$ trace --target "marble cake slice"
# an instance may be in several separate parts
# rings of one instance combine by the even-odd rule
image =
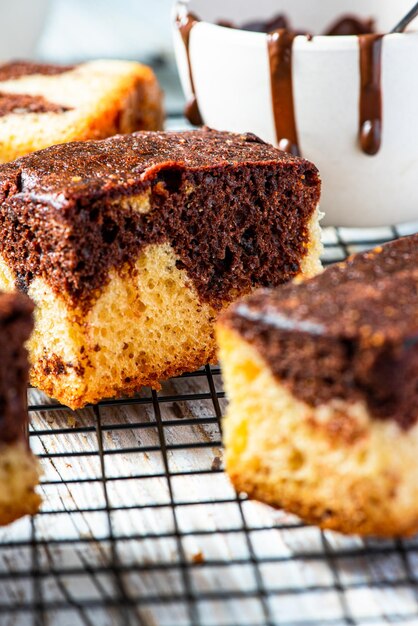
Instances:
[[[163,120],[162,93],[151,69],[138,63],[110,60],[89,62],[71,66],[61,66],[19,61],[0,65],[0,163],[7,162],[31,152],[64,142],[103,138],[120,133],[128,133],[138,130],[158,130],[162,128]]]
[[[361,254],[329,268],[313,279],[258,293],[232,306],[219,322],[218,335],[222,363],[230,404],[224,427],[228,471],[236,487],[255,498],[297,514],[307,521],[342,532],[384,536],[409,535],[418,529],[418,236],[414,235]]]
[[[320,249],[317,207],[321,190],[317,168],[307,161],[288,156],[250,134],[239,135],[203,130],[183,133],[137,133],[94,142],[81,142],[52,147],[0,167],[0,287],[26,290],[37,304],[35,332],[29,345],[32,365],[31,383],[73,408],[102,398],[135,392],[143,385],[158,387],[158,381],[197,368],[216,357],[214,322],[219,312],[236,298],[263,286],[275,286],[301,274],[310,276],[320,270]]]

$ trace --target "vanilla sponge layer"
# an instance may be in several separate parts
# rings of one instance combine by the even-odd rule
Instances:
[[[300,401],[274,376],[258,351],[227,326],[219,325],[217,332],[222,366],[229,405],[224,423],[227,471],[235,487],[253,498],[296,514],[308,522],[346,533],[383,536],[410,535],[418,530],[418,425],[405,432],[393,422],[373,419],[363,402],[349,403],[336,400],[315,409]]]
[[[23,441],[12,444],[0,444],[0,525],[5,525],[27,514],[34,515],[38,510],[42,498],[34,491],[39,481],[40,468],[37,461]]]
[[[0,91],[5,93],[41,96],[51,102],[71,109],[61,113],[13,113],[0,118],[0,163],[7,162],[34,151],[56,144],[74,141],[105,138],[118,133],[129,133],[138,130],[160,130],[163,125],[163,110],[161,90],[151,69],[138,63],[126,61],[100,60],[82,64],[69,71],[54,75],[36,74],[0,82]]]
[[[132,393],[145,384],[158,388],[158,381],[185,371],[190,371],[215,358],[214,323],[216,312],[210,305],[201,303],[185,272],[176,268],[176,258],[170,246],[166,244],[148,246],[138,259],[134,267],[125,268],[121,271],[112,270],[109,282],[91,309],[85,313],[71,307],[63,298],[56,295],[43,279],[34,279],[28,293],[37,305],[35,316],[35,330],[28,345],[31,364],[31,383],[73,409],[109,397]],[[13,278],[3,260],[0,264],[0,286],[12,289],[14,285]]]

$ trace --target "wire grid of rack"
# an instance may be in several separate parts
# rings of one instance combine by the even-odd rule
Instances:
[[[28,390],[31,420],[30,437],[33,450],[40,456],[44,471],[41,488],[44,503],[41,513],[33,519],[23,519],[0,531],[0,626],[79,626],[225,626],[418,624],[418,540],[371,541],[345,537],[306,526],[294,517],[236,495],[222,469],[221,419],[226,404],[219,368],[207,366],[200,371],[167,381],[159,393],[145,388],[135,398],[105,401],[74,413],[33,389]],[[418,231],[418,223],[397,228],[363,230],[324,228],[324,263],[330,263],[398,236]]]

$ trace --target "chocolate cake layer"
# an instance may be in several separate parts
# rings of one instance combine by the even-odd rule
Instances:
[[[70,71],[76,67],[75,65],[63,65],[41,64],[25,61],[12,61],[4,64],[0,64],[0,81],[13,80],[25,76],[38,74],[45,75],[55,75],[64,73]]]
[[[28,365],[27,354],[24,344],[29,337],[33,327],[33,321],[32,317],[33,305],[29,298],[21,294],[12,294],[0,293],[0,442],[12,442],[25,437],[25,428],[27,421],[26,395],[28,380]]]
[[[250,134],[240,135],[203,130],[184,133],[136,133],[104,140],[57,145],[0,167],[0,251],[15,275],[21,288],[26,290],[35,276],[42,276],[57,293],[65,292],[75,306],[87,306],[107,281],[110,268],[122,266],[137,259],[142,246],[169,241],[179,259],[178,266],[185,269],[202,299],[216,306],[218,301],[233,298],[234,292],[243,292],[255,285],[272,286],[296,276],[308,248],[310,222],[319,200],[320,182],[317,169],[309,162],[283,153]]]
[[[39,95],[17,94],[0,91],[0,117],[13,113],[62,113],[71,109],[49,101],[44,97]],[[63,66],[33,63],[25,61],[14,61],[0,65],[0,82],[4,81],[13,80],[30,75],[38,74],[50,76],[64,73],[71,70],[77,66]]]
[[[62,113],[70,110],[70,108],[49,101],[41,96],[34,96],[23,94],[16,94],[1,92],[0,90],[0,117],[14,113],[22,114],[31,113]]]
[[[279,380],[288,386],[294,395],[312,406],[317,406],[337,398],[345,400],[365,400],[373,417],[396,420],[402,428],[408,428],[418,421],[418,234],[385,245],[331,267],[318,276],[299,285],[290,284],[273,291],[260,292],[233,306],[226,315],[226,321],[249,342],[255,345]]]

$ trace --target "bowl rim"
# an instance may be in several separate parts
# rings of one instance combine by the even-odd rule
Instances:
[[[357,48],[358,35],[353,35],[335,36],[319,34],[310,36],[300,34],[295,37],[295,41],[323,42],[332,43],[332,48],[346,48],[349,42],[355,43]],[[268,33],[250,31],[235,27],[231,28],[203,19],[199,19],[199,23],[209,25],[214,28],[247,36],[263,38],[267,37]],[[173,5],[172,14],[174,26],[179,17],[183,16],[189,11],[190,0],[177,0]],[[400,41],[412,37],[418,37],[418,24],[416,29],[401,33],[383,33],[383,38],[388,40],[388,38]]]

